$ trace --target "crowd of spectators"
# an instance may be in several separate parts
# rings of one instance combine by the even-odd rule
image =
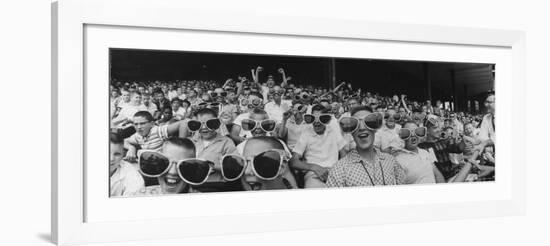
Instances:
[[[344,82],[332,89],[294,83],[281,67],[275,76],[269,75],[266,81],[259,81],[262,66],[250,70],[250,76],[238,76],[225,82],[188,80],[162,81],[128,81],[112,80],[110,84],[110,192],[112,196],[129,196],[158,194],[255,190],[340,187],[481,181],[494,180],[495,167],[494,94],[487,96],[485,103],[486,113],[457,112],[443,106],[442,101],[412,100],[405,95],[382,95],[356,88]]]

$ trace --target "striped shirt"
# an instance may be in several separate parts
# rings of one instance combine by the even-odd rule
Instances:
[[[376,155],[374,163],[369,162],[361,157],[355,149],[354,149],[336,163],[330,171],[327,181],[327,187],[348,187],[365,186],[388,185],[396,185],[403,184],[405,177],[404,171],[393,156],[375,149]]]
[[[139,146],[143,150],[148,150],[161,151],[162,146],[164,142],[168,137],[167,125],[160,126],[153,126],[149,132],[147,136],[143,136],[138,133],[134,134],[128,138],[128,143],[135,146]]]

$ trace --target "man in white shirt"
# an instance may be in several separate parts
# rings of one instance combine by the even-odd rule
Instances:
[[[488,112],[483,118],[481,123],[479,136],[480,140],[485,141],[487,144],[490,141],[494,144],[496,140],[495,135],[495,120],[494,122],[495,114],[495,96],[494,94],[490,94],[487,98],[485,102],[485,106],[486,106]]]
[[[327,109],[320,105],[315,105],[312,110],[315,120],[306,131],[303,132],[293,150],[293,156],[290,162],[293,168],[300,170],[306,171],[304,178],[305,184],[305,188],[322,188],[327,187],[325,183],[330,169],[338,160],[340,156],[346,155],[344,148],[346,143],[339,131],[335,131],[329,127],[327,122],[321,123],[319,116],[327,114]]]
[[[272,119],[279,123],[282,122],[283,116],[284,113],[290,109],[290,105],[284,102],[282,102],[282,98],[281,98],[284,91],[280,86],[275,86],[271,95],[273,99],[274,100],[266,104],[264,108],[268,115],[270,119]]]

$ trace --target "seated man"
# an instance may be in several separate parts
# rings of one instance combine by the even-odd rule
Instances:
[[[238,154],[225,156],[222,162],[222,167],[224,178],[228,180],[239,180],[244,190],[262,190],[285,189],[293,189],[297,188],[294,178],[289,171],[288,163],[290,159],[290,153],[285,148],[282,142],[276,138],[265,136],[259,136],[248,139],[244,144],[243,152]]]
[[[183,179],[194,180],[187,175],[194,175],[201,174],[205,179],[207,175],[207,171],[202,171],[200,167],[182,174],[181,170],[189,170],[182,168],[178,171],[178,167],[185,164],[180,162],[184,160],[188,162],[193,161],[200,162],[205,165],[210,165],[210,162],[201,161],[195,159],[195,146],[191,140],[184,138],[177,138],[173,137],[166,140],[162,146],[160,152],[146,151],[140,153],[139,165],[140,171],[144,176],[153,177],[157,177],[159,185],[148,186],[140,190],[139,195],[148,195],[171,194],[185,193],[189,192],[190,185]]]
[[[133,165],[122,160],[124,156],[123,157],[124,147],[123,138],[118,134],[114,133],[110,133],[110,161],[109,165],[110,181],[110,196],[130,196],[134,195],[144,187],[144,180],[137,170]]]
[[[296,169],[306,171],[304,178],[305,188],[321,188],[326,187],[325,182],[331,167],[338,161],[339,155],[344,157],[345,153],[344,147],[346,143],[340,132],[329,127],[330,122],[334,116],[327,114],[327,109],[321,105],[317,105],[312,108],[312,115],[305,115],[304,119],[310,126],[300,137],[293,151],[293,156],[291,160],[291,166]]]
[[[367,106],[357,106],[351,110],[351,117],[343,118],[340,121],[341,130],[346,134],[352,134],[356,147],[343,158],[338,161],[330,171],[327,181],[327,187],[344,187],[365,186],[388,185],[398,185],[404,182],[405,173],[394,157],[389,154],[377,150],[373,145],[376,132],[383,125],[383,115],[380,113],[373,113],[371,109]]]

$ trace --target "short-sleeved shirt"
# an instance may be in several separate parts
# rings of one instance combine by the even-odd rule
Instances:
[[[417,148],[418,152],[415,152],[404,149],[400,149],[395,155],[396,160],[401,166],[404,170],[405,174],[405,178],[404,183],[407,184],[434,183],[435,183],[435,175],[433,170],[434,166],[435,158],[427,151],[423,149]]]
[[[338,160],[339,151],[346,145],[346,142],[340,133],[331,129],[327,126],[325,131],[321,136],[314,132],[312,125],[308,125],[307,129],[303,132],[295,146],[293,152],[297,153],[303,156],[308,163],[313,163],[325,167],[332,167]]]
[[[480,127],[480,131],[478,136],[480,140],[485,141],[489,139],[493,141],[494,144],[496,140],[495,133],[494,116],[491,114],[486,114],[483,118]]]
[[[137,169],[131,164],[124,161],[121,161],[119,166],[115,172],[110,178],[110,196],[132,196],[137,194],[141,189],[145,187],[143,177],[139,173]]]
[[[297,124],[294,120],[289,119],[286,124],[287,132],[287,139],[286,139],[288,146],[291,150],[293,150],[300,137],[302,133],[303,132],[307,129],[308,125],[303,122],[301,124]]]
[[[139,149],[149,150],[160,151],[164,142],[168,137],[167,125],[163,125],[161,126],[153,126],[147,136],[142,136],[137,132],[128,138],[127,142],[132,145],[141,147]]]
[[[404,171],[393,156],[375,149],[376,154],[375,161],[371,163],[362,158],[358,153],[356,149],[354,149],[347,154],[344,158],[340,159],[330,171],[326,183],[328,187],[346,187],[365,186],[388,185],[397,185],[402,184],[405,178],[405,174]]]
[[[215,167],[221,168],[221,159],[224,155],[236,153],[236,148],[234,142],[229,138],[225,136],[218,134],[219,135],[207,144],[206,142],[199,138],[196,142],[195,140],[196,154],[197,158],[205,159],[210,161],[214,163]],[[219,172],[213,172],[209,177],[207,182],[220,182],[224,180]]]
[[[268,115],[270,119],[272,119],[276,121],[277,122],[282,122],[284,112],[291,108],[290,107],[290,106],[284,102],[283,103],[282,101],[280,105],[278,105],[274,102],[268,102],[264,107],[264,108]]]

